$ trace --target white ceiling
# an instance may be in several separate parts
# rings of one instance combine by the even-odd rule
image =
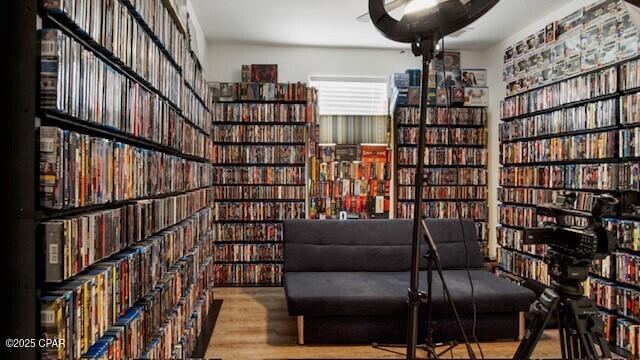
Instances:
[[[371,22],[363,23],[355,20],[368,10],[368,0],[191,0],[208,42],[225,43],[343,47],[399,49],[407,46],[387,40],[377,32]],[[502,0],[487,14],[472,25],[473,29],[454,39],[449,37],[446,47],[464,50],[483,50],[495,44],[529,24],[558,8],[567,5],[567,1],[551,0]]]

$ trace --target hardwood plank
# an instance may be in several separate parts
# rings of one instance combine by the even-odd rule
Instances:
[[[224,300],[205,358],[240,359],[262,359],[307,358],[315,359],[328,358],[346,359],[353,358],[396,359],[404,358],[404,349],[390,349],[396,353],[366,346],[319,346],[313,345],[297,346],[296,341],[296,318],[288,315],[285,300],[283,288],[221,288],[216,290],[215,297]],[[556,358],[560,356],[557,330],[547,330],[532,356],[539,358]],[[485,358],[511,358],[519,343],[515,341],[481,343]],[[462,345],[453,350],[453,358],[466,358],[466,351]],[[442,358],[449,358],[451,354],[446,354]],[[425,353],[419,351],[419,355],[424,357]],[[481,355],[475,346],[476,355]]]

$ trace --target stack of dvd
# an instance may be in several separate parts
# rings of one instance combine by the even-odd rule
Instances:
[[[308,137],[306,128],[313,129],[317,117],[316,90],[303,84],[251,83],[212,83],[210,87],[214,102],[211,106],[212,116],[213,159],[216,165],[212,174],[216,198],[214,210],[216,224],[215,267],[215,283],[219,286],[279,286],[281,282],[282,254],[282,221],[289,219],[304,219],[307,213],[306,202],[307,155],[312,153],[318,138],[312,134]]]
[[[64,336],[66,346],[44,349],[44,353],[57,354],[59,358],[79,358],[83,355],[90,356],[95,352],[101,352],[103,347],[113,347],[125,357],[139,357],[155,329],[148,322],[156,326],[163,322],[164,316],[160,309],[173,309],[194,284],[202,284],[194,275],[193,269],[200,269],[201,265],[211,261],[211,250],[212,212],[210,208],[205,208],[190,218],[89,267],[80,273],[45,291],[40,299],[43,331],[51,337]],[[69,321],[75,318],[79,321]]]
[[[40,172],[41,206],[51,209],[61,209],[87,206],[193,190],[211,185],[213,167],[209,164],[186,160],[175,156],[73,132],[54,127],[40,127]]]

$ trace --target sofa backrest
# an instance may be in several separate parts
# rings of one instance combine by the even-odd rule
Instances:
[[[410,270],[412,233],[413,220],[388,220],[287,220],[284,224],[284,272],[389,272]],[[466,267],[465,253],[462,232],[467,244],[470,268],[483,268],[483,260],[476,237],[475,226],[473,220],[462,220],[462,230],[458,219],[427,219],[427,225],[437,246],[443,268],[448,269],[462,268]],[[421,240],[421,254],[425,254],[428,248],[425,242]],[[421,257],[421,269],[426,269],[426,260]]]

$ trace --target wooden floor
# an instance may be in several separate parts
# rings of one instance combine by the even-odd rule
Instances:
[[[296,320],[287,314],[283,288],[218,288],[215,294],[216,299],[224,299],[222,306],[205,358],[240,359],[332,358],[348,359],[352,358],[404,358],[403,349],[397,349],[401,354],[393,353],[368,346],[296,346]],[[556,358],[560,357],[557,330],[547,330],[534,353],[534,358]],[[517,348],[518,342],[494,342],[481,344],[486,358],[511,358]],[[453,351],[454,358],[466,358],[466,351],[460,346]],[[448,354],[442,358],[451,358]],[[418,354],[424,356],[423,351]]]

